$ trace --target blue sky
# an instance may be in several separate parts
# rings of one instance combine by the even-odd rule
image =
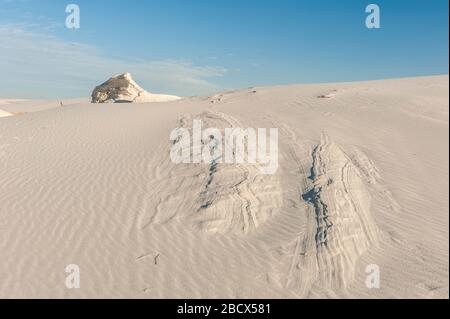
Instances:
[[[0,70],[3,75],[0,81],[0,97],[60,98],[89,96],[94,86],[116,73],[131,72],[137,82],[150,91],[170,93],[185,96],[206,94],[223,90],[264,85],[350,81],[448,73],[448,0],[226,0],[21,0],[0,0]],[[78,31],[65,28],[65,7],[70,3],[78,4],[81,10],[81,27]],[[371,3],[379,4],[381,11],[381,29],[367,29],[365,7]]]

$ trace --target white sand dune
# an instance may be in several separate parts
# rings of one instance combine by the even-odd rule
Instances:
[[[0,99],[0,105],[7,105],[17,103],[28,101],[24,99]]]
[[[449,105],[448,76],[427,77],[352,83],[283,86],[251,89],[164,103],[114,104],[91,104],[82,100],[54,107],[55,103],[27,101],[1,105],[2,110],[28,113],[0,119],[0,275],[0,297],[131,298],[449,298],[449,157]],[[202,119],[204,127],[279,128],[279,168],[275,175],[262,175],[256,164],[173,164],[169,156],[171,145],[169,134],[176,126],[192,129],[192,119]],[[69,264],[78,264],[81,271],[81,289],[66,289],[64,268]],[[366,266],[379,265],[381,277],[379,290],[366,287]]]
[[[2,110],[13,113],[17,113],[21,114],[40,111],[62,107],[71,106],[82,104],[86,104],[90,102],[90,98],[77,98],[75,99],[69,99],[53,100],[47,99],[37,100],[15,99],[0,99],[0,106]]]

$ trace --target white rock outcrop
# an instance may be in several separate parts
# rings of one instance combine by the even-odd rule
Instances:
[[[126,73],[118,75],[112,77],[108,80],[95,88],[92,94],[92,103],[132,103],[155,102],[164,102],[177,100],[181,98],[179,97],[171,95],[153,94],[146,91],[137,84],[132,78],[130,73]]]
[[[6,117],[14,115],[12,113],[8,112],[5,111],[0,109],[0,118],[2,117]]]

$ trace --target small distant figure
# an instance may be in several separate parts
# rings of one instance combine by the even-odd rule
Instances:
[[[62,101],[60,101],[60,107],[63,107],[64,106]]]

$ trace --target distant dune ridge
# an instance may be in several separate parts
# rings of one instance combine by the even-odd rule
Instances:
[[[91,104],[88,99],[65,100],[61,108],[58,101],[19,101],[0,104],[7,113],[26,112],[22,115],[0,118],[0,257],[0,297],[67,298],[448,298],[449,294],[449,102],[449,75],[351,83],[260,87],[180,100],[163,103],[137,103],[124,107],[113,102],[136,102],[146,98],[154,102],[154,95],[147,93],[126,74],[111,79],[93,91],[94,102],[112,102],[106,105]],[[272,175],[262,175],[257,164],[240,163],[174,164],[170,158],[170,133],[176,128],[193,129],[193,120],[201,120],[205,128],[278,128],[279,169]],[[77,264],[81,270],[80,289],[66,289],[64,268],[70,264]],[[379,289],[367,286],[367,277],[374,268],[380,271]]]
[[[126,73],[118,75],[112,77],[104,83],[95,88],[92,94],[92,103],[131,103],[154,102],[163,102],[172,101],[180,99],[179,97],[170,95],[154,94],[147,92],[134,81],[130,73]]]

